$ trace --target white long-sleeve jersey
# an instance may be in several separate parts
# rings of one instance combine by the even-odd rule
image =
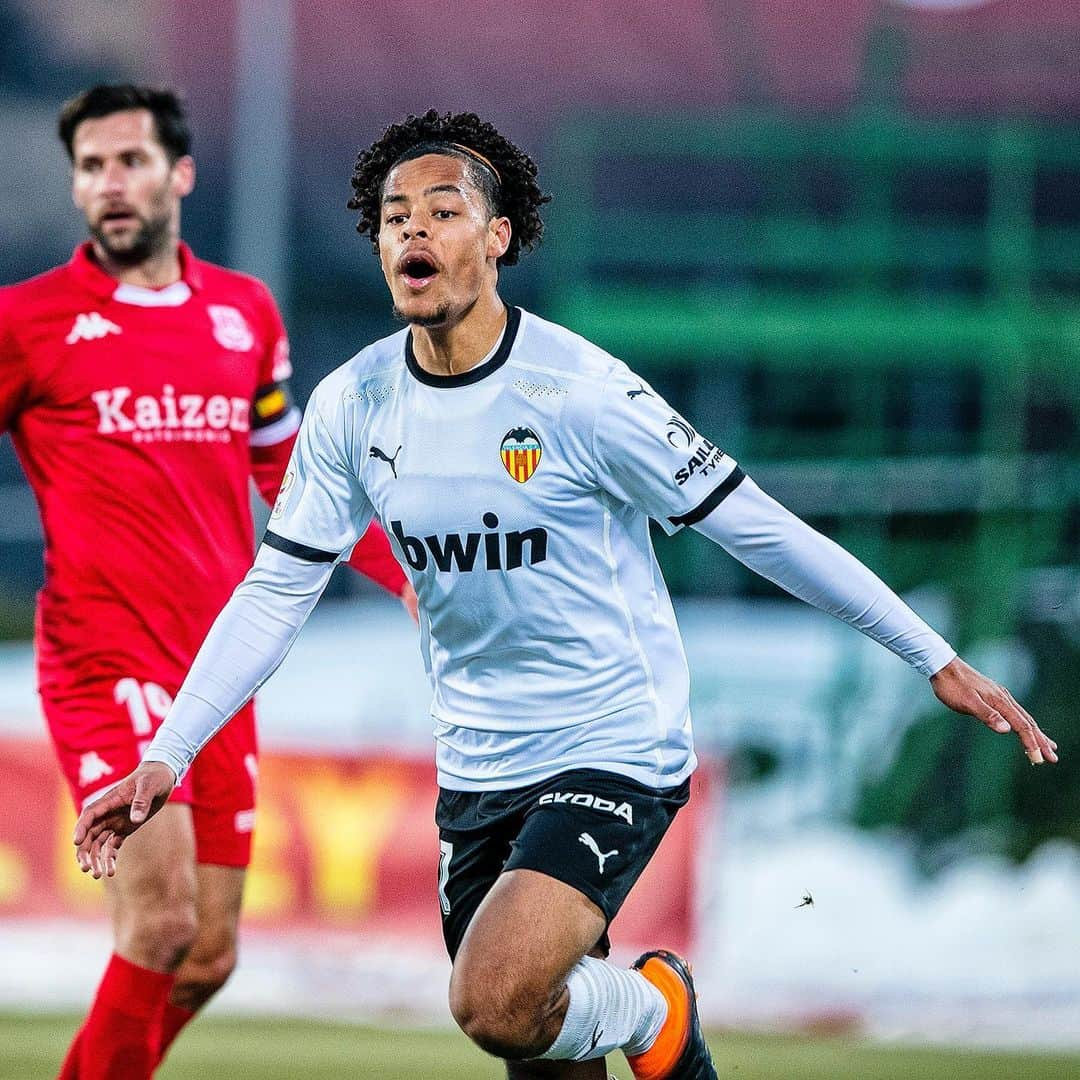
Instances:
[[[862,564],[762,493],[723,449],[698,431],[625,365],[573,333],[513,308],[503,338],[489,359],[459,376],[436,376],[419,368],[407,329],[368,347],[325,379],[312,396],[270,525],[254,566],[218,619],[145,759],[163,761],[181,776],[197,751],[274,670],[317,600],[335,563],[348,553],[374,517],[380,520],[419,597],[423,653],[433,688],[432,710],[440,784],[451,789],[478,790],[524,786],[576,767],[610,770],[656,788],[679,785],[695,767],[689,710],[689,675],[672,606],[651,546],[650,518],[671,534],[690,525],[796,596],[851,623],[930,676],[956,653]]]

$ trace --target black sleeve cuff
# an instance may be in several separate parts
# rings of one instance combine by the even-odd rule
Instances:
[[[727,498],[739,485],[745,477],[745,472],[737,465],[734,470],[696,507],[682,515],[667,518],[674,526],[691,526],[702,520]]]
[[[280,536],[267,529],[261,542],[281,552],[302,560],[313,563],[333,563],[339,558],[338,554],[327,552],[295,542]]]

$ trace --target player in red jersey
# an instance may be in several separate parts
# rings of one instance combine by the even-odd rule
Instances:
[[[73,162],[73,201],[86,217],[91,236],[66,265],[0,291],[0,433],[9,430],[41,511],[46,541],[46,582],[39,599],[36,639],[41,700],[59,760],[78,807],[131,771],[164,715],[212,621],[250,565],[254,544],[248,494],[250,477],[269,502],[277,493],[301,417],[290,396],[288,342],[275,302],[261,281],[199,260],[179,238],[180,205],[195,180],[185,115],[172,92],[125,85],[96,87],[68,102],[60,115],[59,132]],[[61,1078],[149,1078],[175,1034],[226,980],[234,965],[237,924],[254,820],[256,744],[251,703],[207,751],[152,830],[129,847],[127,873],[107,885],[115,949],[92,1008],[62,1067]],[[412,606],[415,600],[381,530],[370,530],[349,561]]]

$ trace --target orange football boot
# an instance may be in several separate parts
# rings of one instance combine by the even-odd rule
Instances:
[[[668,1005],[667,1017],[653,1045],[644,1053],[626,1058],[636,1080],[718,1080],[708,1047],[701,1030],[692,975],[689,966],[681,957],[667,950],[655,950],[643,954],[632,966],[661,991]]]

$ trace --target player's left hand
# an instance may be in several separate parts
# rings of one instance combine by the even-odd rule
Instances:
[[[125,838],[140,827],[164,805],[176,785],[176,776],[168,766],[159,762],[144,762],[126,777],[84,808],[77,821],[73,839],[77,849],[76,858],[83,872],[90,872],[95,879],[114,876],[116,869],[116,856]]]
[[[1018,704],[1007,689],[991,680],[957,657],[929,679],[935,694],[941,702],[954,711],[972,716],[997,733],[1016,732],[1032,765],[1058,761],[1057,744],[1043,733],[1029,713]]]

